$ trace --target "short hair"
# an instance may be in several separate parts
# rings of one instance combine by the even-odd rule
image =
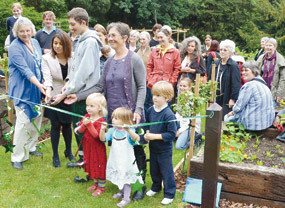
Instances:
[[[161,29],[162,25],[157,23],[152,27],[152,31],[156,31],[157,29]]]
[[[96,24],[94,27],[94,28],[97,32],[101,32],[102,34],[106,36],[107,34],[107,32],[104,26],[100,24]]]
[[[57,53],[55,51],[53,47],[54,39],[57,38],[60,40],[63,48],[63,51],[65,59],[67,60],[72,57],[72,43],[70,38],[67,33],[61,30],[58,30],[53,37],[51,43],[51,54],[54,59]]]
[[[242,66],[242,68],[246,68],[250,69],[255,76],[255,77],[259,75],[260,74],[258,66],[256,62],[252,60],[248,61],[246,61]]]
[[[135,36],[138,40],[139,38],[140,33],[136,30],[131,30],[130,32],[130,36]]]
[[[262,41],[267,42],[269,38],[267,37],[262,37],[260,41]]]
[[[129,26],[125,23],[119,22],[114,22],[110,24],[107,27],[107,31],[109,34],[110,29],[114,28],[119,32],[122,37],[127,36],[127,42],[130,36],[130,30]]]
[[[116,118],[122,120],[123,124],[129,125],[133,125],[133,113],[130,108],[124,107],[118,107],[120,108],[116,108],[113,112],[111,117],[114,118]]]
[[[276,39],[272,38],[269,38],[265,43],[265,44],[269,42],[272,43],[276,48],[278,45]]]
[[[46,17],[51,17],[55,22],[56,18],[55,14],[51,11],[45,11],[42,16],[43,21]]]
[[[163,96],[164,97],[169,101],[174,97],[174,90],[173,85],[166,81],[160,81],[156,83],[155,83],[152,88],[152,94],[155,95]]]
[[[149,41],[151,38],[149,32],[145,31],[143,31],[140,33],[140,37],[144,35],[145,36],[146,36]]]
[[[199,39],[195,36],[190,36],[192,37],[189,37],[184,40],[183,41],[180,47],[180,50],[181,58],[184,59],[186,55],[187,57],[188,51],[187,53],[188,45],[191,42],[195,42],[195,49],[193,54],[193,58],[197,58],[197,57],[201,56],[201,43]]]
[[[86,100],[86,102],[89,100],[93,100],[91,101],[95,103],[94,104],[98,105],[98,106],[100,110],[100,116],[104,116],[103,117],[107,116],[107,103],[105,97],[100,93],[93,93],[89,95],[88,96]]]
[[[166,25],[165,25],[161,27],[159,31],[159,32],[163,32],[166,36],[170,36],[170,38],[172,34],[172,30],[170,26]]]
[[[211,47],[210,45],[209,51],[219,51],[219,42],[216,40],[212,40],[211,43]]]
[[[221,40],[220,47],[220,48],[224,47],[228,49],[232,55],[235,51],[235,43],[231,40],[227,39],[222,41]]]
[[[111,47],[108,45],[104,45],[101,50],[102,54],[105,54],[110,52],[111,51]]]
[[[205,39],[209,38],[209,39],[213,40],[212,39],[211,35],[207,34],[205,37]]]
[[[34,36],[36,33],[35,27],[33,23],[32,24],[31,20],[25,17],[19,17],[17,21],[15,23],[12,30],[13,34],[14,37],[18,37],[18,35],[17,34],[20,26],[27,25],[31,27],[31,30],[32,34],[30,35]]]
[[[68,17],[68,19],[73,18],[75,18],[73,19],[81,24],[83,20],[84,21],[86,22],[86,26],[90,25],[89,24],[89,17],[87,11],[84,9],[79,7],[75,7],[77,8],[74,8],[70,11],[69,11],[67,15]]]
[[[17,3],[13,3],[11,7],[12,11],[15,7],[21,9],[22,11],[22,7],[20,3],[18,1]]]

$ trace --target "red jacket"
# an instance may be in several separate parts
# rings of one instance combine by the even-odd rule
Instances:
[[[167,81],[173,85],[177,82],[177,79],[179,74],[181,70],[181,62],[180,53],[178,49],[174,48],[169,49],[163,56],[158,48],[154,48],[151,53],[147,66],[147,87],[150,88],[157,82],[160,81]]]

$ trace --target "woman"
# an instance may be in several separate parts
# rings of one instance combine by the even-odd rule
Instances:
[[[260,41],[260,44],[261,48],[256,55],[254,59],[256,61],[257,61],[259,57],[265,53],[265,44],[269,38],[267,37],[262,37]]]
[[[128,40],[127,49],[128,49],[132,51],[136,52],[138,51],[140,47],[137,43],[139,38],[139,32],[135,30],[132,30],[130,33],[129,42]]]
[[[265,82],[259,75],[259,70],[257,65],[255,61],[248,61],[243,64],[242,69],[242,75],[246,83],[241,87],[238,98],[234,106],[232,111],[225,116],[225,120],[231,120],[240,124],[244,125],[245,129],[252,130],[263,130],[271,126],[275,118],[275,111],[273,105],[272,96],[270,90],[267,86]]]
[[[9,57],[9,75],[8,94],[13,101],[16,113],[16,117],[15,130],[13,144],[15,146],[11,155],[12,168],[23,169],[22,162],[23,162],[29,159],[29,154],[37,156],[42,156],[42,154],[36,151],[36,147],[38,139],[38,132],[33,123],[40,129],[42,116],[40,116],[40,112],[35,111],[34,106],[41,103],[41,93],[45,93],[45,88],[43,84],[41,84],[42,79],[41,66],[41,59],[42,53],[38,42],[31,37],[35,35],[35,27],[29,19],[24,17],[20,17],[15,24],[13,28],[13,34],[16,38],[12,43],[8,49]],[[29,101],[27,103],[23,100]]]
[[[68,74],[72,63],[71,61],[72,51],[72,45],[71,41],[69,37],[65,32],[60,30],[61,31],[57,31],[52,39],[51,53],[45,54],[42,58],[42,69],[44,81],[44,85],[47,87],[45,101],[48,103],[52,102],[51,98],[61,93],[61,90],[65,83],[64,81]],[[61,130],[64,138],[66,148],[64,152],[65,156],[69,158],[69,160],[74,160],[71,148],[72,138],[72,132],[71,125],[72,119],[70,115],[65,114],[46,108],[45,113],[45,117],[49,118],[51,122],[51,140],[53,152],[53,166],[57,168],[60,167],[60,162],[58,152],[58,147],[60,135]],[[60,103],[54,106],[54,107],[71,112],[72,110],[71,105],[66,105],[62,100]]]
[[[99,38],[101,41],[103,45],[108,45],[108,41],[107,32],[105,28],[101,24],[97,24],[94,26],[94,30],[95,29],[97,33]]]
[[[150,90],[153,85],[157,82],[162,80],[167,81],[173,85],[177,84],[177,79],[179,74],[181,70],[181,61],[180,54],[179,50],[175,48],[173,44],[170,43],[171,37],[171,33],[165,25],[160,30],[158,34],[159,45],[152,50],[147,66],[147,86]]]
[[[124,23],[118,22],[109,24],[107,28],[109,44],[116,51],[115,55],[107,60],[103,76],[100,77],[99,83],[92,88],[75,95],[69,95],[65,102],[70,104],[79,100],[84,100],[90,94],[96,92],[104,93],[107,101],[108,111],[108,118],[110,124],[111,122],[111,115],[114,110],[119,107],[126,107],[131,108],[134,113],[134,123],[139,123],[144,120],[144,103],[146,92],[146,74],[145,67],[142,60],[139,55],[127,49],[126,43],[130,35],[130,30],[128,25]],[[135,145],[134,149],[138,167],[143,173],[142,176],[145,181],[146,165],[146,157],[142,146]],[[133,199],[142,199],[144,193],[138,192],[136,193]],[[145,192],[145,187],[142,192]]]
[[[180,78],[187,77],[189,78],[194,82],[197,73],[202,75],[200,76],[204,76],[206,71],[205,67],[205,63],[204,60],[201,55],[201,45],[200,41],[197,37],[193,36],[192,37],[186,38],[182,43],[182,44],[180,48],[181,60],[183,60],[181,66],[181,74]]]
[[[212,38],[208,33],[205,37],[205,45],[202,46],[202,54],[203,58],[207,58],[207,54],[208,55],[212,40]]]
[[[283,56],[279,53],[277,51],[277,41],[273,38],[269,38],[265,44],[265,54],[261,55],[258,59],[257,63],[263,78],[267,85],[271,90],[272,95],[275,102],[275,104],[280,102],[281,99],[284,99],[285,95],[285,60]]]
[[[151,51],[151,49],[149,45],[150,41],[150,34],[146,31],[144,31],[140,33],[140,47],[138,51],[137,52],[138,54],[142,59],[144,63],[146,69],[147,65]]]
[[[234,48],[233,41],[229,40],[223,40],[220,45],[220,60],[216,61],[216,68],[215,79],[218,84],[218,88],[216,91],[216,101],[223,109],[223,116],[230,112],[232,107],[234,106],[236,100],[237,100],[241,84],[240,69],[236,62],[231,59],[231,55],[234,53]],[[210,74],[209,80],[211,80],[211,76]]]
[[[212,70],[212,65],[216,59],[219,59],[220,57],[219,52],[218,54],[219,48],[219,42],[217,40],[213,40],[211,43],[211,44],[208,55],[206,61],[206,67],[207,77],[209,78],[210,75]]]

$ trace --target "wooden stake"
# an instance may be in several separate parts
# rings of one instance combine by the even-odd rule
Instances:
[[[195,132],[196,119],[194,119],[192,120],[191,135],[189,151],[189,157],[188,157],[189,159],[187,173],[188,178],[190,175],[190,161],[193,155],[194,149]],[[196,74],[195,89],[194,94],[196,95],[194,96],[199,96],[200,77],[200,74]],[[197,107],[194,104],[193,108]],[[196,114],[195,114],[192,116],[196,116]]]
[[[212,64],[211,78],[211,82],[214,83],[215,81],[215,75],[216,65],[214,64]],[[212,93],[210,101],[211,105],[214,101],[214,99],[215,89],[213,85],[211,88],[211,93]]]

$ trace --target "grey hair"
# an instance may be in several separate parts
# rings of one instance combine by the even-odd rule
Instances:
[[[224,47],[228,49],[230,51],[231,55],[235,52],[235,45],[234,41],[227,39],[222,41],[221,40],[220,47],[220,48]]]
[[[259,75],[260,74],[258,66],[256,62],[257,61],[249,60],[251,61],[246,61],[242,66],[242,68],[246,68],[250,69],[255,76],[255,77]]]
[[[267,42],[269,39],[268,37],[263,37],[262,36],[261,41]]]
[[[32,34],[30,35],[34,36],[36,33],[35,27],[33,23],[32,24],[31,20],[25,17],[20,17],[20,19],[19,17],[17,21],[16,21],[12,30],[13,34],[14,37],[18,37],[17,34],[20,26],[26,25],[30,26]]]
[[[140,37],[143,35],[145,35],[149,41],[151,38],[149,32],[145,31],[143,31],[140,33]]]
[[[139,33],[137,30],[131,30],[130,32],[130,36],[134,36],[138,39],[140,34]]]
[[[180,50],[181,58],[184,59],[188,52],[187,53],[188,44],[191,42],[195,42],[195,48],[194,53],[192,58],[196,58],[200,56],[201,56],[201,43],[199,39],[195,36],[192,36],[187,38],[181,43]]]
[[[269,38],[266,42],[266,43],[270,42],[271,43],[276,47],[277,47],[277,43],[276,39],[272,38]]]

